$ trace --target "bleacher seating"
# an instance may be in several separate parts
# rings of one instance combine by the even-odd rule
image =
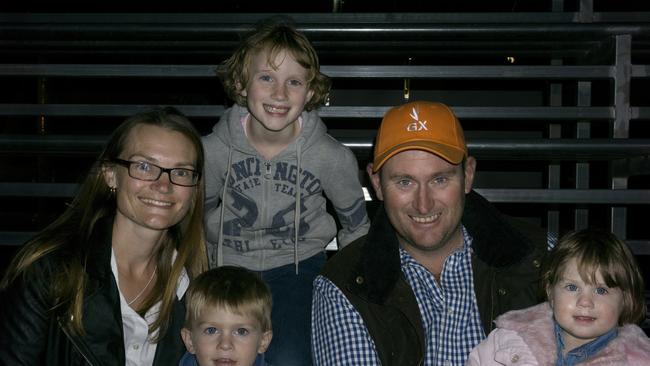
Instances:
[[[426,99],[445,102],[453,107],[466,130],[471,154],[479,159],[476,189],[508,213],[541,223],[553,234],[588,226],[602,226],[624,238],[644,264],[650,252],[650,232],[645,228],[650,201],[650,99],[646,96],[650,83],[650,11],[601,11],[590,1],[582,1],[574,11],[398,13],[291,13],[298,28],[312,40],[321,58],[322,70],[334,80],[328,105],[319,110],[332,135],[351,147],[358,156],[361,177],[376,129],[385,109],[408,100]],[[81,177],[99,151],[107,134],[127,116],[155,105],[174,105],[190,117],[202,133],[208,133],[228,103],[213,70],[234,49],[240,33],[271,13],[10,13],[0,13],[0,205],[0,248],[10,252],[64,209]]]

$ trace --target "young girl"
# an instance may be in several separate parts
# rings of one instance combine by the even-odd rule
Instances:
[[[286,366],[302,366],[311,364],[310,335],[312,283],[325,261],[325,246],[336,236],[339,244],[343,246],[364,235],[369,227],[357,161],[352,151],[326,133],[326,127],[315,110],[324,103],[330,88],[329,79],[320,72],[317,54],[306,37],[284,21],[274,19],[260,23],[254,31],[246,36],[230,58],[224,62],[219,71],[226,92],[237,103],[226,111],[211,133],[203,139],[206,153],[206,226],[210,266],[237,265],[258,272],[271,289],[274,304],[272,312],[274,339],[266,355],[271,364]],[[327,197],[342,226],[338,233],[336,222],[326,209]]]
[[[543,281],[549,301],[526,309],[508,312],[496,319],[497,328],[471,352],[467,365],[650,365],[650,340],[636,324],[645,318],[644,288],[643,279],[633,256],[624,243],[608,232],[592,230],[585,230],[566,234],[552,251],[543,275]]]

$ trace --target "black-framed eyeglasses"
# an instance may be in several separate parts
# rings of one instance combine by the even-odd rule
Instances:
[[[130,161],[116,158],[111,160],[114,163],[127,167],[128,169],[129,176],[135,179],[146,181],[155,181],[159,179],[163,173],[167,173],[172,184],[189,187],[197,185],[201,174],[194,170],[183,168],[164,168],[152,163],[145,161]]]

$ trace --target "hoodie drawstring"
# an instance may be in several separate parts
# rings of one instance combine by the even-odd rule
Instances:
[[[229,182],[230,173],[230,169],[232,162],[232,146],[229,146],[228,155],[227,171],[224,186],[223,184],[221,199],[221,215],[219,231],[219,235],[217,247],[217,267],[223,266],[223,235],[224,237],[223,228],[225,216],[226,196],[227,189]]]
[[[301,193],[299,181],[300,181],[301,163],[301,144],[298,140],[297,147],[297,170],[295,184],[296,199],[295,203],[294,218],[294,255],[295,271],[297,276],[299,272],[298,238],[299,240],[299,230],[301,211]]]

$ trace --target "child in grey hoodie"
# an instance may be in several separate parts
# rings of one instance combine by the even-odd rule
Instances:
[[[330,80],[319,71],[319,63],[315,51],[305,36],[286,23],[274,21],[262,23],[242,41],[235,53],[220,66],[219,73],[226,91],[236,104],[226,111],[211,133],[203,138],[206,155],[206,226],[210,266],[236,265],[260,272],[273,294],[274,341],[267,353],[267,359],[272,365],[311,365],[310,339],[310,315],[312,282],[325,260],[324,248],[337,234],[335,219],[326,212],[326,196],[331,202],[341,225],[337,241],[341,247],[366,234],[369,226],[362,189],[359,181],[357,160],[351,150],[327,134],[326,127],[314,109],[323,104],[330,89]]]

